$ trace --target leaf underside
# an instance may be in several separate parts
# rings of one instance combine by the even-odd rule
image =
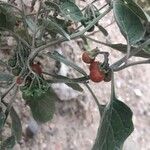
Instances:
[[[102,118],[98,131],[94,146],[93,146],[92,150],[121,150],[124,142],[128,136],[132,133],[133,129],[132,116],[132,112],[129,107],[122,102],[116,99],[116,98],[109,104],[111,105],[106,106],[103,113]]]

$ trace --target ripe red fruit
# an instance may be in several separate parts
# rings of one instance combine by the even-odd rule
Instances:
[[[99,69],[99,67],[101,63],[99,61],[95,61],[91,63],[89,67],[90,72],[92,69]]]
[[[104,74],[103,70],[100,69],[100,64],[102,64],[98,61],[95,61],[91,63],[89,68],[90,70],[90,79],[94,82],[99,82],[103,80],[104,80],[105,76],[105,72]]]
[[[43,74],[42,73],[42,69],[39,63],[35,64],[32,64],[31,67],[33,71],[39,75]]]
[[[90,72],[90,79],[94,82],[100,82],[104,80],[105,76],[104,72],[99,69],[100,70],[96,69],[92,69]]]
[[[23,78],[22,78],[18,76],[16,80],[17,85],[18,84],[22,84],[23,82]]]
[[[92,58],[89,53],[85,51],[82,55],[82,58],[83,62],[87,63],[88,64],[92,63],[95,59],[96,58]]]

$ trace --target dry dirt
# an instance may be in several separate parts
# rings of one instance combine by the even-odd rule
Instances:
[[[84,86],[80,85],[85,89],[84,92],[77,92],[67,87],[62,84],[54,85],[54,89],[58,92],[58,95],[61,99],[61,101],[56,103],[56,112],[52,121],[41,125],[37,125],[30,116],[29,112],[29,108],[25,105],[19,94],[18,96],[15,105],[20,116],[22,120],[23,130],[23,136],[21,142],[14,147],[14,150],[91,150],[96,134],[100,119],[97,107],[91,95]],[[127,141],[125,145],[125,150],[150,150],[150,143],[149,139],[150,135],[150,100],[149,102],[150,95],[149,91],[150,87],[150,80],[149,76],[150,72],[150,65],[140,65],[135,67],[131,67],[119,72],[115,73],[116,89],[116,93],[119,99],[124,102],[132,109],[133,113],[133,120],[135,127],[134,131],[130,137]],[[88,66],[81,62],[81,55],[82,51],[75,41],[70,41],[62,44],[57,48],[62,51],[64,55],[65,55],[74,61],[78,64],[88,73]],[[104,104],[108,102],[110,98],[110,83],[104,83],[104,82],[96,84],[90,81],[90,85],[98,98],[100,103]],[[118,29],[115,23],[106,28],[109,33],[109,37],[105,38],[100,32],[92,37],[105,42],[111,41],[112,43],[125,42],[124,38],[120,34]],[[99,47],[102,50],[110,52],[110,63],[114,62],[123,56],[123,55],[116,51],[102,45],[89,41],[91,48]],[[75,73],[66,66],[61,64],[61,69],[60,67],[59,73],[65,75],[70,74],[74,77],[76,77],[79,75]],[[112,12],[107,16],[99,22],[104,26],[106,26],[113,21]],[[33,138],[29,138],[26,134],[26,130],[27,126],[28,126],[34,130],[36,134]],[[98,4],[99,5],[103,4],[105,0],[101,0]],[[139,60],[139,58],[133,58],[133,60]],[[81,7],[83,4],[81,2]]]

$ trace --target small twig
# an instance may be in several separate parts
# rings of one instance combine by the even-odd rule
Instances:
[[[112,8],[108,8],[104,13],[100,15],[91,22],[91,24],[90,24],[85,28],[81,31],[77,33],[75,33],[71,35],[70,34],[70,39],[73,39],[78,38],[82,35],[94,25],[92,24],[94,24],[99,20],[105,16],[106,14],[110,12]],[[67,41],[67,39],[63,37],[59,38],[61,39],[56,40],[46,44],[47,45],[43,45],[35,49],[34,48],[34,52],[33,50],[29,57],[29,60],[31,60],[35,58],[38,53],[46,48],[56,44],[59,43],[66,41]]]
[[[94,93],[90,87],[87,83],[83,84],[85,85],[93,97],[99,109],[99,112],[101,112],[103,109],[104,108],[103,105],[100,104],[97,98]],[[102,114],[100,114],[100,115],[101,115]]]
[[[0,28],[1,29],[2,29],[9,32],[13,37],[20,41],[26,46],[30,49],[31,49],[31,46],[22,38],[18,35],[12,31],[8,29],[1,27]]]
[[[126,59],[125,63],[127,63],[128,59],[129,59],[131,50],[131,47],[128,36],[127,39],[127,48]]]
[[[141,44],[139,47],[135,48],[135,51],[131,51],[130,56],[129,54],[129,58],[130,58],[140,52],[143,47],[145,47],[150,44],[150,39],[148,39],[148,40]],[[125,56],[110,66],[113,70],[116,70],[117,68],[118,67],[123,63],[126,61],[126,56]]]
[[[7,103],[3,100],[9,92],[13,89],[16,84],[15,82],[13,83],[12,83],[5,93],[1,96],[0,100],[6,107],[7,105]]]
[[[104,5],[100,8],[97,10],[99,11],[106,7],[108,4],[107,2],[105,5]]]
[[[90,37],[86,35],[84,35],[84,37],[96,43],[97,43],[107,46],[111,47],[110,44],[105,43],[101,41],[99,41]]]
[[[59,83],[86,83],[89,79],[89,77],[88,76],[84,77],[74,78],[69,78],[65,76],[58,75],[45,72],[42,72],[43,74],[53,77],[52,82]]]
[[[42,1],[40,1],[38,10],[35,17],[35,24],[39,23],[38,22],[38,18],[42,4]],[[33,35],[32,42],[32,48],[35,48],[35,41],[37,32],[38,32],[36,28],[35,31]]]
[[[121,66],[113,70],[115,71],[119,71],[131,66],[133,66],[143,64],[150,64],[150,59],[147,60],[139,61],[131,63],[128,63]]]
[[[22,7],[22,13],[23,23],[23,27],[24,25],[26,35],[29,35],[28,34],[28,26],[26,20],[26,16],[27,18],[26,14],[25,5],[23,1],[24,0],[20,0]],[[29,36],[27,36],[27,37],[28,37]],[[29,39],[28,40],[29,42]]]
[[[12,107],[12,105],[14,101],[16,98],[16,97],[18,90],[18,86],[16,86],[14,92],[14,93],[10,101],[7,105],[7,109],[5,111],[5,116],[6,114],[5,122],[7,120],[9,113]]]
[[[16,6],[9,3],[4,2],[0,2],[0,5],[5,5],[15,8],[17,10],[22,14],[22,11],[17,7]]]
[[[98,30],[97,30],[93,32],[85,35],[88,37],[91,36],[102,31]],[[115,23],[115,20],[113,21],[109,24],[103,27],[104,28],[106,28],[110,26],[114,23]]]
[[[96,2],[97,1],[99,0],[94,0],[88,5],[90,5]],[[87,8],[85,6],[81,11],[83,11]]]

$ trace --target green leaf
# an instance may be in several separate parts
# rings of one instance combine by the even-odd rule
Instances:
[[[75,0],[60,0],[60,2],[69,2],[67,1],[74,3],[75,3]]]
[[[75,21],[79,21],[78,22],[82,20],[83,19],[83,15],[79,8],[78,9],[77,5],[72,2],[68,1],[66,2],[65,2],[60,5],[61,11],[65,16],[66,18],[67,16],[67,19]]]
[[[139,5],[137,4],[132,0],[122,0],[125,4],[126,2],[126,6],[135,14],[140,18],[146,21],[147,23],[148,20],[145,13]]]
[[[50,1],[46,1],[44,2],[46,6],[47,6],[51,9],[54,9],[58,12],[60,12],[60,8],[58,4]]]
[[[146,47],[142,50],[148,54],[150,54],[150,45]],[[150,57],[150,56],[149,55],[149,57]]]
[[[1,60],[0,61],[0,66],[4,66],[7,67],[7,63]]]
[[[92,149],[93,150],[121,150],[122,148],[122,146],[127,137],[132,133],[133,129],[132,116],[132,112],[128,106],[127,106],[122,102],[116,99],[114,99],[111,103],[111,104],[106,107],[105,107],[101,122],[101,124],[99,127],[96,140],[95,139],[95,143]]]
[[[47,80],[48,83],[64,83],[68,86],[75,90],[82,92],[83,90],[79,84],[77,83],[84,83],[90,78],[84,77],[78,78],[74,78],[72,79],[65,76],[59,75],[50,75],[54,78],[51,80]]]
[[[15,136],[11,135],[13,136],[8,137],[6,140],[2,141],[1,145],[0,146],[0,150],[10,150],[14,147],[15,143]]]
[[[16,22],[16,18],[11,8],[10,10],[10,7],[2,6],[1,6],[0,7],[0,27],[5,28],[11,30],[13,30],[14,27]]]
[[[111,99],[110,103],[105,106],[104,109],[101,114],[102,114],[100,125],[98,129],[97,135],[94,146],[93,146],[92,150],[122,150],[123,146],[124,143],[128,136],[132,133],[134,128],[132,120],[132,112],[130,108],[125,104],[117,99],[115,95],[114,84],[114,78],[112,73],[112,77],[111,92]]]
[[[30,44],[32,43],[32,38],[30,34],[29,35],[28,30],[27,32],[25,28],[17,28],[16,33],[23,39]]]
[[[12,107],[10,111],[10,115],[12,122],[12,128],[11,126],[12,130],[12,133],[15,137],[18,142],[21,140],[22,132],[22,127],[20,119],[17,113],[13,107]]]
[[[48,88],[50,89],[42,89],[44,90],[37,88],[34,87],[30,89],[29,88],[25,90],[22,90],[23,94],[22,92],[23,96],[22,94],[24,101],[25,99],[28,105],[29,105],[34,119],[38,122],[43,123],[51,120],[53,117],[55,110],[55,101],[58,100],[58,99],[57,95],[56,95],[51,87]]]
[[[4,111],[3,113],[1,106],[0,109],[0,132],[3,127],[5,122],[5,118],[6,118]]]
[[[98,29],[102,32],[104,36],[108,36],[108,33],[106,29],[100,25],[97,25]]]
[[[52,18],[50,19],[40,19],[39,22],[41,24],[48,30],[51,32],[51,31],[54,32],[58,33],[65,37],[66,37],[66,39],[70,40],[70,37],[68,33],[66,33],[66,31],[60,26],[62,25],[57,24],[57,22]]]
[[[62,55],[60,54],[56,51],[52,52],[53,53],[49,52],[47,53],[50,58],[55,59],[55,60],[63,63],[67,65],[68,66],[72,67],[73,68],[82,74],[86,76],[87,76],[86,72],[78,66],[73,62],[72,62],[68,60]]]
[[[116,21],[123,35],[128,39],[130,44],[133,45],[135,44],[143,38],[145,31],[141,22],[140,18],[134,13],[133,13],[126,3],[124,3],[119,0],[114,0],[113,2],[113,6],[114,14]]]
[[[35,22],[30,18],[32,17],[27,17],[26,20],[26,22],[30,30],[34,33],[37,31],[38,27]]]
[[[119,51],[123,53],[126,53],[127,51],[127,45],[123,44],[107,44],[107,46],[108,46]],[[150,54],[145,51],[139,51],[139,52],[134,55],[134,56],[138,57],[149,58],[150,56]],[[131,52],[137,51],[137,49],[136,48],[132,46],[131,48]]]
[[[0,82],[11,82],[13,80],[13,76],[10,74],[8,74],[0,72]]]
[[[66,83],[66,85],[77,91],[82,92],[83,92],[83,90],[79,84],[75,83]]]

